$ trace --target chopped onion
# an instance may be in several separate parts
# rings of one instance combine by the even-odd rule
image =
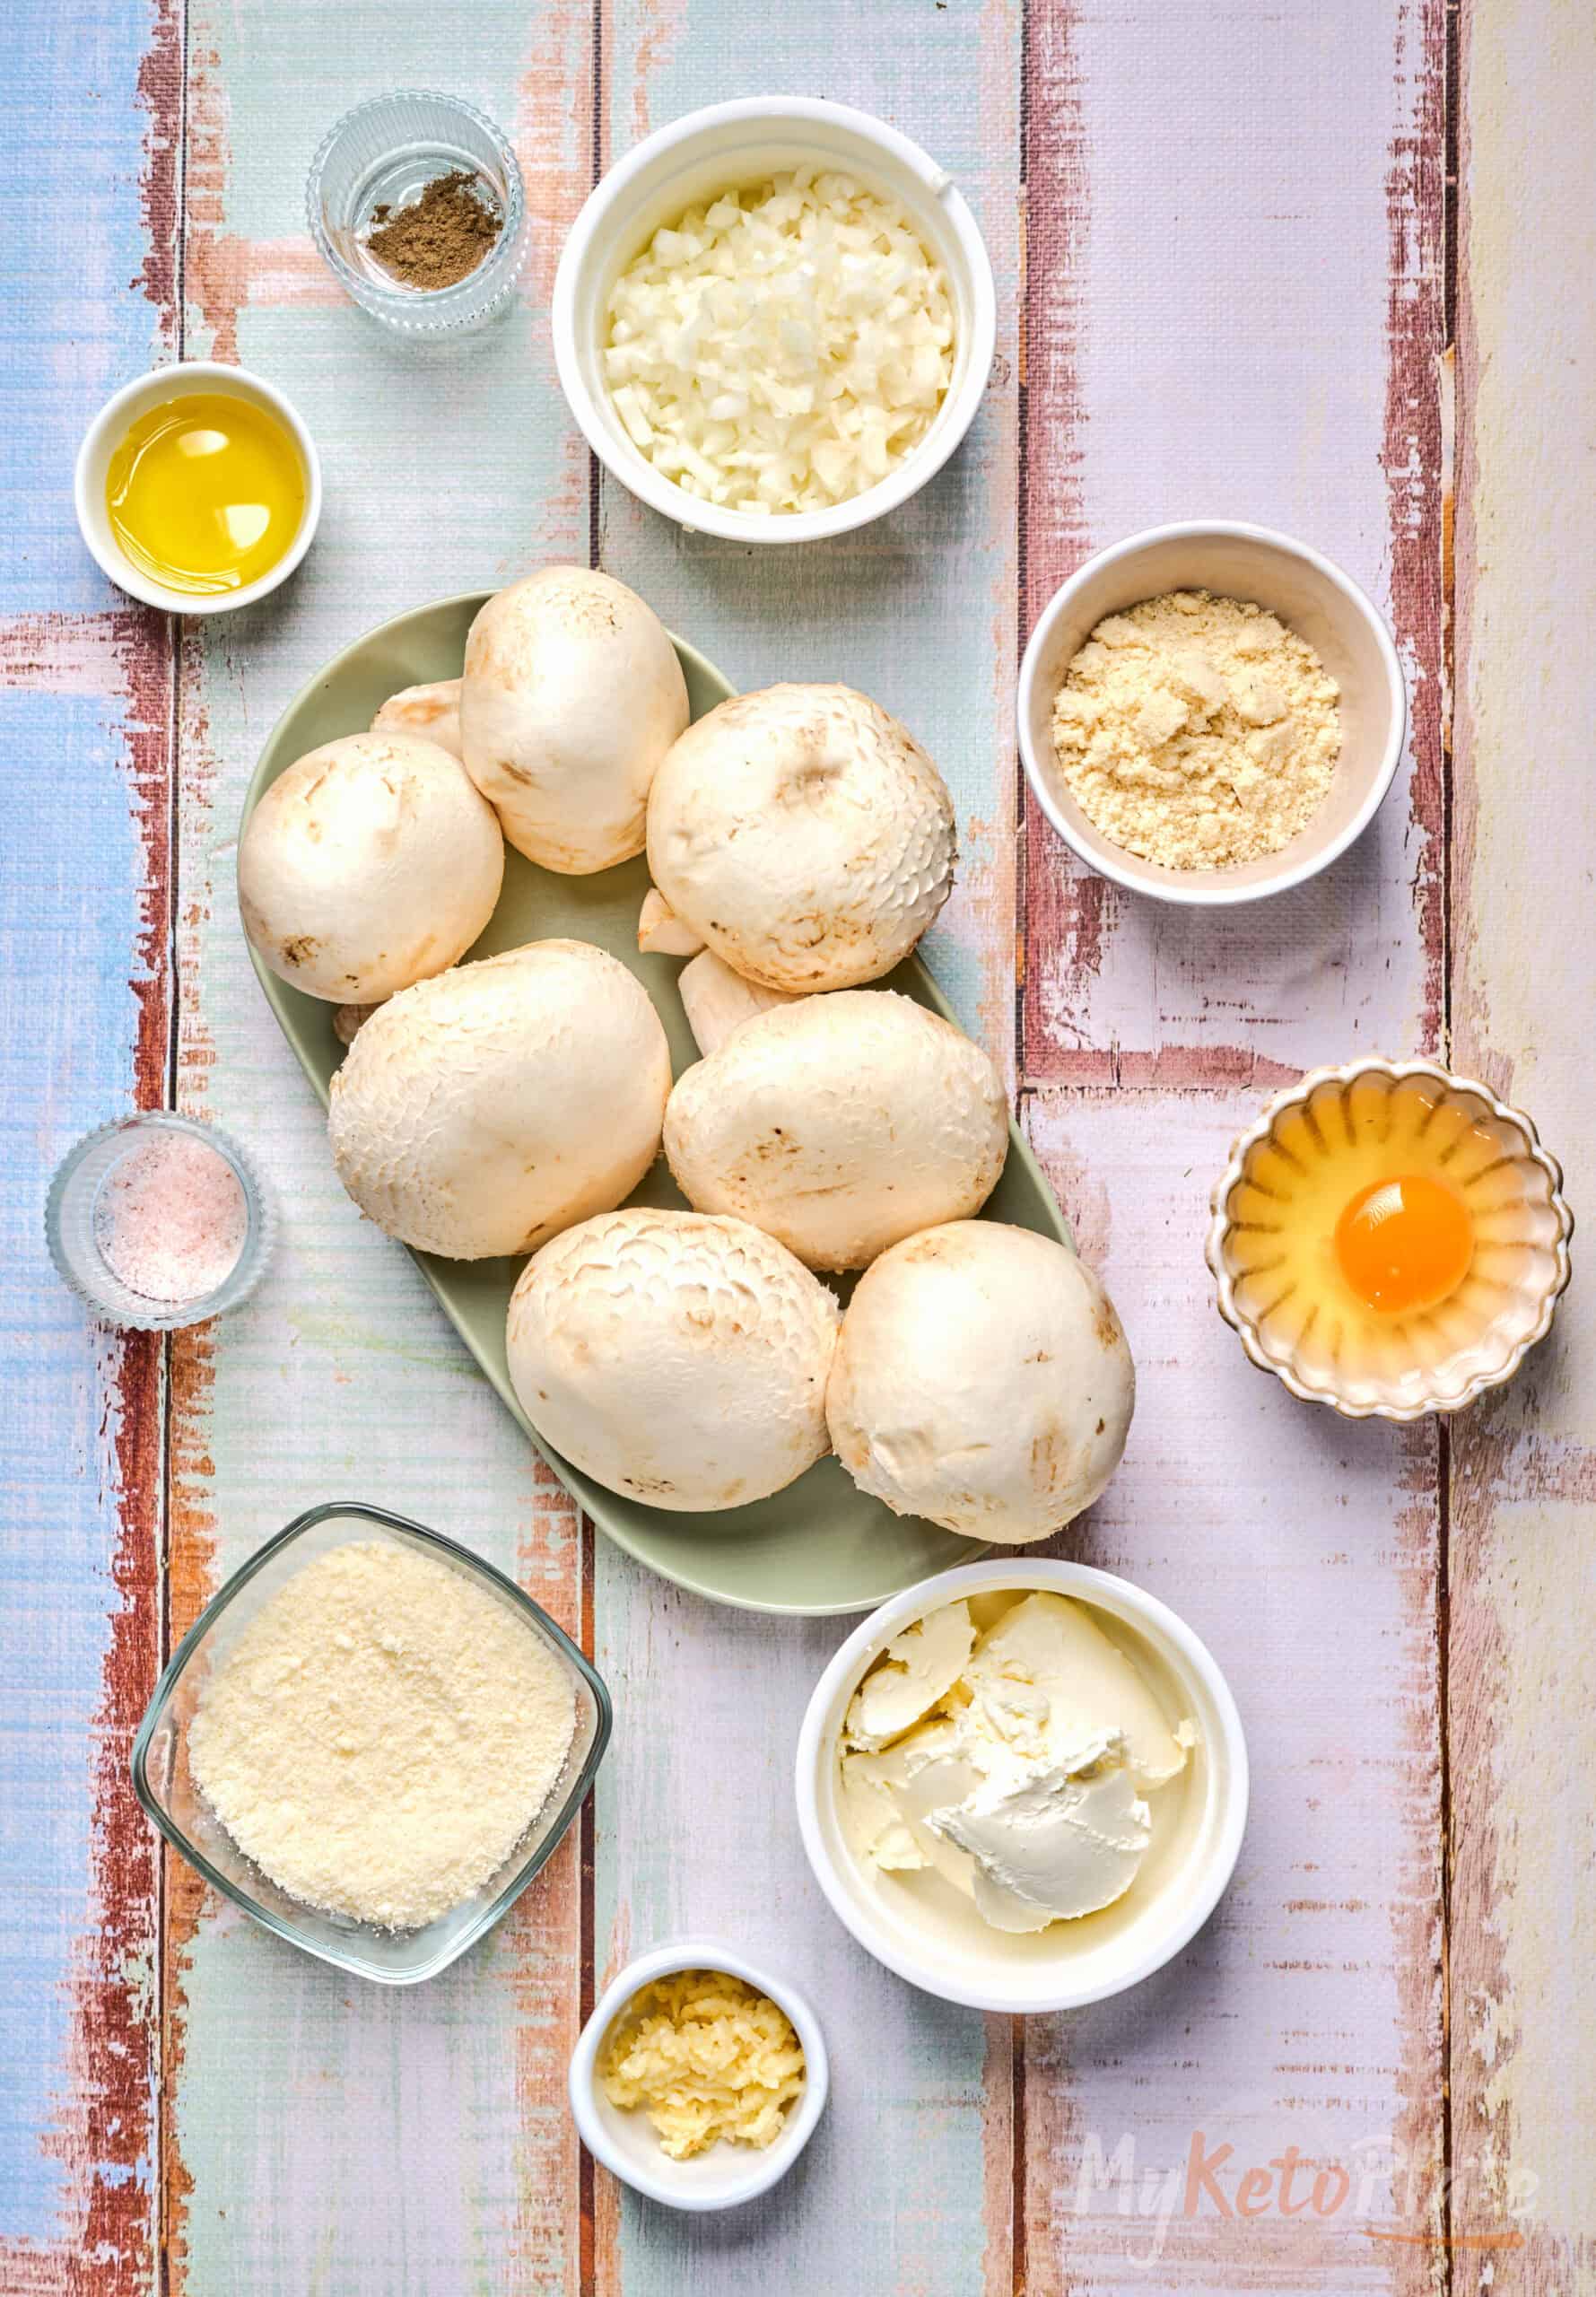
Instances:
[[[955,326],[946,279],[899,205],[845,174],[802,168],[745,189],[728,189],[663,227],[616,282],[609,301],[605,373],[626,435],[662,474],[700,499],[765,516],[824,509],[856,495],[887,476],[924,438],[951,383]]]

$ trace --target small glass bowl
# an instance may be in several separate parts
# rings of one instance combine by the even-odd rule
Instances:
[[[327,133],[312,162],[306,194],[308,229],[339,284],[372,317],[400,334],[423,338],[459,333],[483,325],[508,304],[524,258],[526,214],[522,180],[514,151],[498,128],[473,106],[442,93],[411,90],[373,99],[352,109]],[[498,206],[502,223],[497,241],[476,268],[447,288],[425,289],[405,285],[381,266],[364,246],[377,205],[397,209],[412,203],[433,178],[463,168],[479,178]]]
[[[554,1855],[591,1786],[611,1734],[612,1707],[606,1686],[587,1659],[551,1618],[509,1578],[475,1554],[435,1532],[364,1503],[335,1501],[297,1516],[232,1575],[180,1643],[158,1685],[133,1745],[132,1773],[139,1800],[167,1841],[212,1884],[265,1927],[310,1954],[350,1974],[394,1987],[418,1983],[445,1969],[500,1920]],[[271,1881],[233,1842],[192,1782],[187,1737],[201,1692],[212,1669],[292,1576],[316,1559],[345,1543],[375,1540],[419,1551],[473,1579],[525,1622],[560,1662],[571,1683],[576,1703],[576,1731],[565,1764],[542,1811],[499,1870],[474,1893],[438,1919],[413,1932],[394,1932],[304,1906]]]
[[[170,1111],[147,1111],[108,1124],[80,1140],[58,1166],[49,1187],[45,1211],[46,1243],[57,1273],[102,1320],[125,1329],[165,1332],[196,1324],[238,1306],[255,1288],[269,1262],[275,1237],[275,1218],[265,1185],[240,1146],[214,1126]],[[231,1166],[244,1196],[248,1227],[238,1259],[222,1283],[205,1295],[164,1302],[134,1291],[115,1274],[102,1256],[95,1233],[96,1206],[104,1180],[139,1142],[161,1132],[183,1134],[202,1140]]]

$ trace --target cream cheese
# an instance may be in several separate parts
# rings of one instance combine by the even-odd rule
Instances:
[[[1025,1594],[979,1635],[965,1602],[946,1605],[896,1638],[857,1691],[844,1726],[841,1769],[843,1822],[856,1857],[884,1874],[931,1870],[964,1895],[990,1926],[1012,1933],[1035,1932],[1112,1904],[1130,1889],[1154,1836],[1154,1809],[1147,1800],[1181,1774],[1196,1735],[1190,1722],[1171,1728],[1141,1674],[1080,1604],[1049,1592]]]
[[[976,1633],[966,1603],[949,1604],[911,1626],[889,1643],[883,1657],[863,1680],[849,1709],[844,1734],[850,1748],[873,1751],[887,1746],[938,1704],[957,1683],[970,1657]]]

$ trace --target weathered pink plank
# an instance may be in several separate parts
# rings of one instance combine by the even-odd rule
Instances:
[[[1103,1261],[1144,1374],[1129,1455],[1103,1503],[1062,1542],[1164,1592],[1211,1639],[1235,1681],[1259,1767],[1253,1823],[1236,1887],[1203,1939],[1137,1999],[1025,2033],[1025,2271],[1031,2293],[1141,2287],[1162,2270],[1190,2288],[1427,2287],[1441,2224],[1440,1760],[1434,1437],[1344,1428],[1252,1374],[1211,1311],[1200,1245],[1208,1190],[1232,1137],[1274,1084],[1315,1061],[1435,1040],[1441,962],[1441,455],[1433,361],[1441,345],[1442,18],[1438,5],[1393,14],[1372,4],[1327,22],[1243,9],[1048,8],[1033,20],[1027,168],[1027,607],[1033,616],[1086,550],[1162,520],[1213,513],[1286,528],[1328,549],[1391,605],[1416,698],[1413,755],[1377,829],[1318,887],[1217,920],[1131,901],[1077,868],[1034,812],[1026,817],[1023,1067],[1034,1137],[1090,1256]],[[1271,2163],[1294,2144],[1309,2163],[1347,2167],[1349,2193],[1336,2208],[1293,2207]],[[1400,2151],[1412,2174],[1358,2195],[1359,2161],[1377,2141]],[[1192,2167],[1228,2144],[1211,2189]],[[1235,2214],[1246,2168],[1258,2215]]]
[[[1434,1570],[1433,1440],[1428,1432],[1345,1423],[1302,1404],[1250,1366],[1211,1306],[1200,1259],[1209,1180],[1254,1104],[1241,1093],[1158,1096],[1119,1088],[1033,1095],[1029,1129],[1075,1225],[1083,1254],[1103,1273],[1138,1357],[1138,1407],[1125,1461],[1101,1503],[1048,1548],[1123,1573],[1170,1603],[1209,1644],[1238,1697],[1254,1768],[1252,1816],[1235,1881],[1212,1922],[1167,1970],[1120,2001],[1025,2028],[1026,2156],[1025,2250],[1027,2297],[1138,2288],[1323,2290],[1426,2286],[1415,2249],[1372,2246],[1365,2223],[1421,2238],[1435,2231],[1438,2132],[1440,1769]],[[1269,2164],[1294,2145],[1313,2175],[1343,2165],[1349,2191],[1331,2176],[1322,2209],[1291,2210]],[[1251,2223],[1234,2213],[1246,2169],[1263,2171],[1269,2196]],[[1381,2172],[1392,2153],[1412,2168],[1394,2181]]]
[[[1149,0],[1098,13],[1055,0],[1031,17],[1026,321],[1026,607],[1030,621],[1084,554],[1152,523],[1208,515],[1249,519],[1297,534],[1336,557],[1393,613],[1415,686],[1417,747],[1379,822],[1332,873],[1298,893],[1215,919],[1129,898],[1083,870],[1033,814],[1027,817],[1023,1070],[1027,1079],[1264,1087],[1321,1059],[1435,1038],[1439,923],[1439,436],[1427,362],[1439,343],[1440,0],[1394,13],[1376,0],[1323,15],[1171,10]]]
[[[1087,146],[1082,115],[1078,8],[1068,0],[1051,0],[1029,14],[1025,64],[1026,96],[1025,224],[1021,378],[1025,407],[1020,549],[1024,642],[1055,591],[1095,546],[1084,501],[1081,469],[1086,413],[1079,376],[1090,213]],[[1052,1018],[1060,999],[1072,1009],[1102,966],[1105,925],[1116,913],[1117,888],[1077,864],[1052,834],[1026,786],[1021,802],[1018,1038],[1021,1080],[1056,1069],[1064,1057],[1063,1032]]]

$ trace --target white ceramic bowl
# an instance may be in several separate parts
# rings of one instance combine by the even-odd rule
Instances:
[[[844,1642],[820,1679],[804,1717],[797,1756],[796,1787],[801,1834],[813,1871],[836,1914],[866,1949],[897,1974],[940,1998],[990,2012],[1036,2013],[1081,2007],[1130,1987],[1167,1962],[1205,1923],[1228,1882],[1239,1855],[1248,1804],[1248,1762],[1239,1715],[1217,1663],[1191,1630],[1160,1602],[1121,1577],[1075,1563],[1025,1559],[1011,1550],[929,1579],[883,1604]],[[986,1593],[1049,1590],[1086,1604],[1140,1670],[1173,1723],[1190,1716],[1199,1730],[1174,1828],[1161,1856],[1158,1831],[1138,1879],[1120,1902],[1077,1923],[1059,1923],[1028,1938],[989,1931],[978,1917],[938,1929],[914,1917],[906,1894],[897,1904],[851,1853],[840,1820],[837,1749],[846,1710],[860,1679],[894,1636],[943,1603]]]
[[[1295,887],[1327,867],[1362,834],[1387,794],[1402,753],[1407,722],[1406,688],[1395,648],[1384,621],[1356,583],[1330,560],[1283,535],[1244,524],[1216,521],[1174,524],[1147,530],[1092,556],[1062,585],[1039,619],[1023,657],[1017,691],[1018,738],[1025,770],[1038,805],[1060,836],[1092,868],[1130,891],[1175,904],[1214,907],[1244,903]],[[1340,689],[1342,747],[1330,791],[1313,817],[1283,850],[1257,860],[1211,871],[1179,871],[1152,863],[1104,838],[1068,791],[1055,763],[1051,727],[1054,700],[1074,655],[1103,617],[1171,590],[1200,588],[1269,608],[1315,649]]]
[[[858,528],[900,506],[941,467],[967,432],[984,392],[995,348],[996,300],[990,258],[971,211],[950,177],[909,138],[869,115],[826,100],[773,96],[741,100],[702,109],[653,133],[609,170],[589,196],[569,234],[558,266],[550,316],[558,375],[573,415],[598,459],[636,496],[686,528],[738,541],[781,544],[815,541]],[[844,168],[897,198],[946,270],[958,328],[953,380],[941,408],[921,444],[876,486],[824,511],[767,517],[702,502],[658,472],[631,441],[613,406],[601,366],[606,309],[615,278],[658,228],[707,193],[754,181],[805,161]]]
[[[829,2092],[829,2060],[819,2022],[804,1994],[719,1939],[693,1936],[670,1941],[626,1964],[605,1991],[579,2038],[568,2074],[572,2113],[587,2149],[614,2175],[656,2201],[694,2213],[720,2210],[753,2199],[776,2184],[796,2161],[819,2122]],[[618,2109],[608,2102],[597,2078],[597,2060],[611,2028],[639,1991],[657,1978],[690,1968],[716,1970],[740,1978],[777,2004],[789,2019],[806,2055],[805,2089],[788,2112],[781,2133],[766,2150],[720,2142],[693,2159],[676,2162],[665,2153],[643,2109]]]
[[[186,362],[154,370],[116,392],[97,415],[80,446],[74,470],[74,500],[78,523],[85,544],[109,580],[146,604],[177,615],[199,616],[231,612],[264,598],[285,581],[304,558],[318,525],[322,496],[319,460],[309,430],[287,397],[264,379],[235,366],[208,362]],[[127,559],[117,541],[107,509],[106,486],[110,459],[134,422],[153,406],[186,392],[214,392],[249,401],[274,415],[291,433],[298,447],[305,476],[305,502],[299,530],[283,557],[256,581],[227,593],[196,593],[174,590],[154,581]]]

